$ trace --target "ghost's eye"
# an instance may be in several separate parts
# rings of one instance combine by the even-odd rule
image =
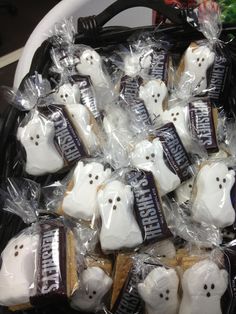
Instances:
[[[156,95],[152,95],[153,99],[155,96]]]
[[[159,92],[157,95],[158,99],[160,96]]]
[[[197,61],[200,61],[199,57],[198,59],[197,57]]]
[[[179,114],[179,112],[177,112],[176,115],[177,117]]]
[[[93,177],[92,176],[92,174],[89,174],[89,178]]]
[[[211,284],[211,289],[214,290],[215,286],[214,284]]]
[[[203,63],[205,60],[203,57],[202,59]]]
[[[163,298],[163,294],[161,292],[160,297]]]
[[[226,183],[226,179],[224,177],[223,182],[224,183]]]
[[[166,292],[168,295],[170,291],[169,290],[168,288],[166,291]]]
[[[119,197],[117,197],[117,202],[120,202],[121,200],[121,198]]]
[[[96,293],[96,291],[93,291],[94,296]]]
[[[93,56],[90,56],[90,59],[93,60]]]
[[[39,134],[37,134],[36,137],[38,140],[40,138]]]
[[[18,248],[22,249],[24,246],[22,245]]]
[[[19,247],[16,245],[15,248],[16,249]]]
[[[174,114],[174,113],[172,113],[171,115],[173,118]]]
[[[61,98],[63,98],[63,95],[60,95]]]
[[[189,184],[189,188],[192,188],[192,186],[193,185]]]
[[[206,284],[204,286],[204,290],[208,290],[206,289],[208,288]]]
[[[95,179],[98,180],[99,176],[95,176]]]
[[[149,160],[149,156],[146,156],[146,160]]]
[[[151,157],[153,157],[154,159],[155,155],[154,152],[153,154],[152,152]]]
[[[30,140],[34,140],[34,139],[31,135]]]
[[[110,202],[108,203],[112,203],[112,199],[107,200]]]
[[[89,296],[89,299],[92,299],[92,296]]]
[[[68,94],[65,94],[66,99],[68,96]]]
[[[219,177],[216,177],[216,181],[220,182],[218,181],[220,181]]]

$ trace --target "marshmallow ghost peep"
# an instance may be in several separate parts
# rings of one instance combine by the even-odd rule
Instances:
[[[62,158],[56,148],[54,142],[54,138],[55,130],[53,122],[50,121],[45,118],[36,111],[28,123],[23,127],[19,127],[17,131],[17,137],[25,149],[26,153],[26,172],[31,175],[42,175],[48,173],[53,173],[59,170],[63,167],[64,163]]]
[[[178,312],[179,301],[178,300],[178,292],[179,280],[175,270],[171,269],[166,269],[163,267],[157,267],[150,272],[145,279],[143,283],[138,284],[138,291],[140,295],[145,302],[147,314],[177,314]]]
[[[90,220],[96,213],[98,205],[97,202],[97,191],[99,186],[107,179],[108,179],[111,173],[111,169],[108,168],[105,170],[103,165],[97,162],[92,162],[85,165],[80,161],[76,167],[74,171],[73,178],[73,187],[71,191],[67,193],[63,201],[62,207],[64,212],[70,216],[79,219]]]
[[[21,233],[20,235],[10,241],[7,245],[3,251],[1,255],[2,263],[0,270],[0,304],[7,306],[11,306],[28,303],[30,295],[30,287],[34,281],[34,277],[36,258],[36,252],[38,245],[38,236],[34,235]]]
[[[190,131],[188,127],[187,117],[186,119],[185,114],[183,107],[177,106],[173,108],[165,111],[161,114],[161,118],[163,122],[164,123],[171,122],[174,124],[178,134],[180,137],[185,147],[186,147],[190,146],[191,142],[191,138]]]
[[[101,246],[103,250],[117,250],[123,248],[131,248],[137,246],[143,242],[142,235],[133,213],[133,205],[134,197],[130,186],[126,185],[118,180],[114,180],[105,185],[104,187],[99,190],[98,195],[99,212],[102,220],[102,225],[100,234],[100,238]]]
[[[202,93],[207,87],[207,71],[214,61],[215,57],[215,53],[210,50],[207,46],[201,46],[195,47],[191,45],[187,50],[184,57],[184,67],[183,72],[180,79],[179,86],[180,91],[179,92],[179,97],[184,98],[190,94],[188,93],[193,93],[194,95],[198,95]]]
[[[80,93],[79,86],[76,84],[73,85],[69,83],[67,83],[60,86],[59,87],[55,92],[54,95],[54,99],[57,105],[58,104],[75,104],[80,103]]]
[[[143,100],[150,115],[152,120],[154,120],[160,116],[162,114],[163,110],[163,102],[167,95],[167,88],[164,82],[160,80],[152,80],[143,86],[140,86],[139,95],[139,97]]]
[[[159,184],[161,196],[172,191],[180,185],[180,180],[178,176],[166,166],[164,159],[163,147],[160,141],[156,138],[151,142],[147,140],[144,140],[138,143],[131,154],[131,161],[134,166],[140,169],[152,172],[155,178]]]
[[[95,50],[89,49],[85,49],[82,53],[80,57],[80,61],[81,62],[77,63],[76,68],[79,73],[83,75],[90,76],[92,83],[95,87],[104,87],[109,88],[109,82],[106,76],[103,71],[102,66],[102,60],[100,56]]]
[[[112,280],[101,268],[97,267],[90,267],[83,271],[81,276],[80,289],[75,294],[72,298],[71,306],[76,309],[79,310],[93,312],[97,310],[101,305],[103,296],[108,292],[112,285]]]
[[[196,264],[184,272],[182,280],[183,296],[180,308],[179,314],[222,314],[220,301],[227,288],[228,282],[228,273],[224,269],[220,270],[217,265],[213,262],[209,260],[205,260]]]
[[[233,224],[235,220],[235,212],[233,208],[230,195],[231,189],[235,181],[235,172],[232,170],[228,170],[228,167],[222,162],[216,162],[209,165],[206,165],[201,168],[197,176],[196,180],[197,194],[195,198],[193,203],[192,210],[193,219],[198,222],[203,222],[215,225],[216,227],[223,228],[229,226]]]

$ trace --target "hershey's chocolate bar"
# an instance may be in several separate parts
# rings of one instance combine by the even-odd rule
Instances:
[[[134,272],[133,268],[132,268],[129,273],[125,283],[113,307],[112,312],[114,314],[140,314],[144,313],[144,304],[140,297],[137,289],[137,285],[139,281],[138,275]]]
[[[140,123],[140,125],[147,126],[152,125],[152,123],[147,109],[144,103],[144,101],[138,98],[139,91],[139,87],[140,87],[143,81],[141,77],[137,76],[133,78],[128,76],[124,76],[121,80],[120,94],[120,98],[125,102],[125,104],[129,106],[131,111],[133,112],[136,122]]]
[[[225,101],[224,97],[228,96],[227,95],[227,91],[229,83],[228,80],[230,72],[230,63],[227,57],[221,54],[217,53],[215,57],[215,60],[209,76],[209,85],[208,90],[209,90],[207,94],[210,100],[211,104],[215,106],[216,107],[222,107]]]
[[[217,152],[218,150],[217,139],[214,122],[213,114],[213,110],[211,104],[207,100],[203,100],[199,99],[189,104],[189,115],[191,132],[209,152]]]
[[[143,79],[139,76],[134,77],[130,77],[126,75],[127,76],[125,76],[121,78],[120,89],[120,94],[122,99],[126,101],[132,101],[133,98],[137,98],[139,94],[139,89],[143,82]]]
[[[149,75],[154,79],[159,79],[163,81],[167,84],[168,82],[169,61],[169,54],[167,51],[163,50],[152,54],[151,68],[150,66]]]
[[[127,181],[131,186],[134,193],[134,208],[137,220],[143,236],[144,241],[146,244],[162,240],[170,237],[171,233],[168,227],[164,217],[161,199],[158,192],[153,174],[150,172],[135,170],[131,170],[126,176]]]
[[[158,137],[162,144],[165,156],[165,161],[169,168],[175,172],[179,177],[182,182],[186,181],[193,176],[193,169],[188,154],[185,149],[179,136],[173,123],[168,123],[156,130],[156,136]]]
[[[90,77],[88,77],[77,75],[73,75],[72,78],[73,82],[75,82],[79,86],[81,97],[81,104],[84,105],[90,110],[94,117],[96,119],[100,117],[100,111],[99,113],[96,97],[95,92],[93,86],[91,82]]]
[[[55,141],[63,157],[68,164],[72,164],[78,161],[82,158],[88,156],[84,146],[77,133],[74,127],[69,118],[64,105],[49,105],[46,107],[40,109],[44,111],[43,112],[47,117],[49,119],[54,123],[55,131]]]
[[[29,299],[32,305],[40,306],[57,301],[65,301],[67,298],[67,259],[66,236],[66,229],[60,222],[56,223],[53,221],[49,221],[40,225],[40,243],[39,247],[36,279],[33,296]]]

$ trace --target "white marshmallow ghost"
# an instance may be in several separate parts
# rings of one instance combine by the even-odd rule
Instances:
[[[83,75],[90,76],[92,83],[95,87],[104,87],[109,88],[109,81],[102,69],[102,59],[98,53],[95,50],[91,49],[87,49],[82,52],[82,53],[79,59],[80,59],[79,63],[77,63],[76,68],[79,73]]]
[[[140,295],[145,302],[147,314],[177,314],[179,306],[178,293],[179,280],[175,270],[173,269],[166,269],[163,267],[157,267],[151,271],[145,279],[143,283],[138,284],[138,291]]]
[[[111,169],[108,168],[104,171],[104,166],[100,163],[96,162],[92,162],[85,165],[81,160],[77,165],[74,171],[73,176],[73,187],[71,191],[67,193],[63,201],[62,208],[65,213],[70,216],[78,219],[91,220],[93,216],[97,214],[98,203],[97,202],[97,194],[98,188],[111,174]]]
[[[180,107],[181,106],[177,106],[173,108],[165,111],[161,114],[161,119],[164,124],[168,122],[172,122],[174,124],[178,134],[180,137],[185,147],[189,147],[191,144],[191,138],[190,131],[188,127],[188,123],[187,118],[185,115],[184,108]]]
[[[140,86],[139,95],[139,97],[143,100],[150,115],[152,120],[156,119],[162,114],[163,110],[163,102],[167,95],[167,88],[164,82],[160,80],[150,80],[148,83],[143,86]]]
[[[230,195],[231,189],[235,181],[235,172],[232,170],[228,170],[227,166],[222,162],[216,162],[209,165],[206,165],[201,168],[197,176],[196,180],[197,194],[195,198],[193,203],[192,210],[193,219],[198,222],[204,222],[215,225],[216,227],[223,228],[229,226],[233,224],[235,220],[235,212],[232,204]]]
[[[164,158],[163,148],[161,142],[157,138],[152,141],[144,140],[138,143],[131,154],[131,162],[133,166],[143,170],[150,171],[152,172],[159,185],[160,194],[163,195],[172,191],[177,188],[180,184],[180,179],[174,172],[169,169],[165,163]]]
[[[132,248],[139,245],[143,242],[142,235],[133,213],[133,204],[134,198],[132,190],[131,192],[131,187],[117,180],[114,180],[105,185],[105,187],[99,190],[98,195],[99,211],[102,221],[102,225],[100,234],[100,238],[101,246],[104,251],[116,250],[123,248]]]
[[[184,98],[187,96],[192,94],[197,95],[201,94],[207,87],[207,71],[214,61],[215,57],[215,53],[206,46],[202,46],[194,47],[191,45],[187,50],[184,57],[184,67],[183,72],[180,79],[179,86],[179,93],[180,98]]]
[[[89,153],[89,154],[93,154],[94,153],[98,150],[99,146],[99,141],[97,136],[93,130],[92,116],[91,115],[87,107],[83,105],[79,104],[71,104],[66,107],[71,117],[71,120],[78,132],[81,138]]]
[[[23,127],[19,127],[17,131],[17,138],[23,146],[26,152],[26,172],[31,175],[43,175],[47,173],[52,173],[56,172],[62,168],[64,164],[64,162],[61,156],[57,150],[54,143],[54,138],[55,130],[53,122],[48,120],[41,115],[36,111],[28,123]]]
[[[11,306],[28,303],[30,295],[30,288],[34,281],[35,270],[36,260],[36,253],[39,239],[37,235],[32,235],[21,233],[20,235],[10,241],[7,245],[3,251],[1,255],[2,263],[0,269],[0,304],[6,306]]]
[[[69,83],[68,83],[61,85],[55,92],[53,95],[56,103],[57,104],[75,104],[80,103],[80,93],[79,86],[76,84],[73,85]]]
[[[182,282],[183,296],[180,308],[179,314],[222,314],[220,301],[227,288],[228,280],[228,274],[224,269],[220,270],[217,265],[213,262],[209,260],[205,260],[196,264],[184,272]]]
[[[192,178],[186,181],[178,187],[175,191],[176,199],[178,204],[180,205],[186,203],[188,203],[191,198],[193,187],[194,177],[192,177]]]
[[[89,267],[81,273],[80,283],[80,287],[78,291],[72,296],[71,305],[75,309],[84,311],[93,312],[99,309],[102,304],[102,299],[105,295],[110,289],[112,285],[113,281],[101,268],[97,267]]]
[[[124,70],[125,74],[131,77],[133,77],[139,75],[141,76],[147,73],[151,66],[152,57],[151,56],[149,52],[142,52],[140,53],[136,53],[126,54],[124,58]]]

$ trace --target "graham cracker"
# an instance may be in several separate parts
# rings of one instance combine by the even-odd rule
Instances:
[[[74,236],[72,231],[68,231],[67,234],[67,259],[66,263],[67,271],[67,296],[70,297],[71,297],[74,291],[78,289],[79,284],[78,282],[77,267],[76,258],[75,243]]]

